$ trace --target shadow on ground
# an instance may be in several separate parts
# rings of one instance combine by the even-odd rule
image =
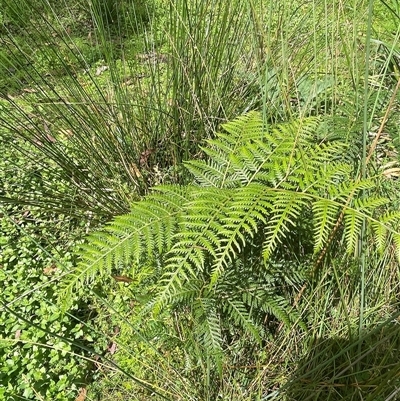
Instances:
[[[383,401],[400,400],[400,322],[399,313],[394,317],[364,333],[360,341],[358,337],[352,339],[334,338],[317,338],[312,341],[309,354],[301,360],[296,371],[284,387],[285,401],[337,401],[342,400],[353,401]]]

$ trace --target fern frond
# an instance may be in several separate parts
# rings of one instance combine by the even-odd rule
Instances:
[[[345,235],[347,246],[347,251],[349,254],[353,252],[356,247],[356,244],[358,240],[362,225],[364,220],[372,216],[373,212],[379,207],[384,205],[387,203],[387,199],[378,198],[356,198],[352,203],[352,208],[345,208],[344,215],[345,231]],[[380,225],[385,225],[385,223],[381,221]],[[386,231],[387,228],[382,230]]]
[[[273,207],[273,204],[269,198],[260,195],[265,191],[265,187],[259,184],[253,184],[243,188],[239,188],[232,192],[232,200],[224,210],[225,215],[221,221],[222,225],[220,232],[221,238],[220,245],[216,250],[215,262],[212,268],[210,283],[211,286],[217,282],[225,267],[229,265],[237,254],[245,247],[248,239],[253,237],[257,232],[260,223],[266,224],[268,215]]]
[[[388,212],[383,215],[379,220],[372,220],[371,225],[373,232],[375,243],[379,252],[383,252],[387,243],[389,233],[395,233],[398,229],[399,224],[400,220],[400,212],[396,211],[397,212]]]
[[[184,208],[184,215],[180,223],[180,230],[174,237],[174,243],[166,257],[165,275],[163,279],[163,290],[158,294],[156,305],[157,311],[173,296],[173,292],[179,289],[189,276],[196,277],[197,273],[203,271],[207,258],[211,260],[217,260],[219,252],[226,242],[225,238],[230,231],[224,223],[226,213],[232,202],[232,192],[226,189],[204,188],[193,187],[194,195]],[[235,241],[225,248],[228,256],[235,253],[234,245],[241,246]],[[236,232],[239,236],[243,234]],[[218,208],[214,207],[218,203]]]
[[[298,314],[294,312],[291,313],[291,306],[286,299],[280,296],[276,295],[272,295],[268,294],[264,298],[263,302],[261,306],[263,310],[279,319],[283,323],[288,330],[296,320],[300,321]]]
[[[261,330],[258,326],[253,320],[244,303],[240,300],[236,299],[228,298],[223,306],[225,313],[228,319],[232,321],[239,327],[244,328],[245,332],[251,335],[256,342],[261,343],[261,338],[260,334]]]
[[[257,112],[250,112],[238,118],[232,122],[222,125],[223,129],[228,133],[218,135],[218,138],[208,141],[208,148],[201,148],[208,157],[208,161],[190,161],[185,163],[186,168],[193,174],[194,180],[204,186],[212,186],[220,188],[226,188],[238,185],[240,182],[235,175],[230,156],[236,154],[239,147],[246,143],[256,140],[262,139],[264,134],[264,124]]]
[[[278,244],[282,242],[289,230],[294,228],[296,224],[296,221],[300,214],[303,207],[307,205],[308,195],[300,192],[283,190],[277,190],[275,191],[271,191],[273,204],[273,213],[266,225],[265,230],[266,240],[263,246],[263,254],[264,260],[267,260],[274,251]]]
[[[397,232],[393,234],[393,239],[395,246],[397,260],[400,262],[400,233],[397,233]]]
[[[331,163],[327,166],[324,165],[318,169],[314,165],[302,175],[299,181],[299,187],[304,192],[313,192],[318,194],[327,196],[327,191],[335,190],[336,186],[340,183],[349,179],[352,169],[349,165],[341,163]]]
[[[64,300],[73,299],[69,295],[79,286],[98,280],[101,276],[109,275],[114,267],[134,265],[139,266],[145,257],[154,259],[156,248],[159,254],[167,251],[171,247],[172,239],[178,228],[182,209],[188,192],[186,187],[174,186],[158,187],[156,192],[145,200],[133,204],[131,213],[117,217],[100,232],[95,232],[88,237],[86,243],[80,246],[81,260],[77,267],[71,272],[65,282],[64,293]]]
[[[315,254],[322,250],[328,239],[331,231],[335,224],[336,223],[340,208],[338,204],[332,204],[332,201],[329,199],[320,199],[313,203],[314,227],[314,252]]]
[[[372,180],[367,179],[363,180],[351,180],[350,177],[345,180],[329,187],[329,196],[332,201],[335,201],[342,205],[346,205],[353,199],[358,197],[362,192],[372,188],[375,185]]]
[[[344,217],[345,227],[345,235],[347,247],[347,251],[350,255],[355,250],[357,242],[359,239],[359,233],[361,232],[361,228],[364,220],[364,216],[360,215],[356,210],[352,209],[346,209]]]
[[[252,112],[224,125],[225,132],[210,141],[204,151],[209,160],[187,162],[186,166],[193,175],[193,184],[184,186],[170,185],[156,187],[152,194],[133,204],[130,214],[116,218],[100,232],[93,233],[81,248],[81,261],[66,283],[66,291],[71,292],[78,286],[88,282],[94,282],[115,268],[128,267],[138,270],[143,266],[157,265],[158,269],[154,276],[154,296],[149,303],[154,313],[158,313],[166,306],[186,304],[190,306],[204,330],[200,336],[217,357],[221,350],[221,309],[247,332],[256,337],[259,324],[251,313],[254,307],[277,317],[288,325],[299,319],[289,302],[272,291],[278,280],[265,271],[267,265],[288,254],[293,260],[302,256],[293,254],[291,238],[299,238],[304,230],[308,230],[307,244],[308,259],[325,247],[336,227],[343,229],[349,252],[353,251],[364,219],[370,225],[378,248],[382,250],[390,235],[400,255],[399,213],[386,213],[386,199],[362,195],[375,185],[372,179],[360,180],[353,178],[353,166],[345,162],[342,154],[346,152],[346,145],[338,141],[317,143],[316,136],[321,120],[313,117],[274,126],[265,125],[259,113]],[[242,288],[246,294],[240,299],[227,287]],[[240,283],[245,276],[252,283],[247,285]]]
[[[222,346],[223,342],[222,338],[220,317],[217,311],[213,299],[208,297],[209,298],[199,298],[194,301],[192,308],[194,317],[196,321],[196,327],[200,341],[204,343],[204,348],[215,362],[218,371],[221,376],[222,372],[222,361],[223,353]]]

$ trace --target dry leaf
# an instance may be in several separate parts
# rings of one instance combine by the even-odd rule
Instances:
[[[131,173],[132,173],[138,178],[142,178],[142,173],[141,175],[140,171],[135,163],[132,163],[130,167],[131,167],[130,169]]]
[[[127,276],[122,276],[114,275],[116,276],[111,276],[118,282],[122,282],[129,283],[133,282],[133,279]]]
[[[104,72],[108,70],[110,68],[107,66],[101,66],[97,68],[96,71],[95,75],[97,76],[101,75]]]
[[[29,88],[25,88],[21,90],[24,92],[29,93],[37,93],[37,90]]]
[[[43,269],[43,274],[48,276],[53,274],[56,273],[57,269],[56,265],[55,264],[51,264],[53,265],[48,266]]]
[[[113,342],[109,345],[108,350],[111,355],[115,354],[115,353],[117,349],[117,344],[114,342]]]
[[[155,152],[155,149],[153,147],[142,152],[140,156],[139,164],[141,167],[146,166],[148,165],[148,161],[150,156]]]
[[[75,401],[83,401],[85,400],[87,395],[87,391],[86,388],[82,387],[79,389],[79,393]]]
[[[386,169],[383,173],[384,176],[389,179],[391,178],[395,178],[400,177],[400,168],[389,168],[391,169]]]
[[[69,138],[73,136],[73,131],[69,129],[60,129],[58,132],[59,134],[68,139]]]

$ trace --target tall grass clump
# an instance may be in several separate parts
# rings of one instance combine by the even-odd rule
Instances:
[[[227,7],[219,2],[155,2],[141,3],[133,1],[79,3],[82,7],[76,10],[67,2],[60,9],[47,1],[33,2],[25,0],[18,6],[30,12],[31,17],[22,22],[12,13],[2,25],[4,70],[8,77],[2,86],[1,124],[17,139],[28,142],[44,154],[44,162],[51,170],[54,164],[61,167],[60,173],[79,193],[73,202],[60,197],[59,202],[69,209],[82,212],[87,211],[100,215],[113,215],[127,210],[130,200],[146,192],[148,186],[165,179],[178,180],[184,178],[179,166],[180,161],[198,154],[201,141],[212,133],[219,123],[253,106],[255,99],[246,95],[248,78],[254,69],[252,53],[256,52],[248,34],[252,27],[247,16],[249,6],[244,2],[234,1]],[[45,204],[51,196],[43,193],[40,203]],[[3,0],[10,10],[16,6]],[[16,194],[21,199],[29,194]]]

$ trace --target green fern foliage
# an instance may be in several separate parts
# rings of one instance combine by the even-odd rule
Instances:
[[[151,269],[155,284],[154,295],[145,309],[156,315],[165,310],[189,310],[195,323],[195,333],[216,361],[220,360],[228,323],[258,342],[267,331],[265,326],[266,316],[273,316],[288,326],[300,321],[298,313],[291,306],[290,291],[282,290],[283,284],[277,280],[273,267],[287,258],[298,261],[303,255],[291,255],[291,241],[295,236],[305,250],[309,244],[308,261],[329,247],[336,232],[344,236],[349,254],[354,252],[364,220],[368,223],[378,249],[382,249],[390,238],[395,246],[400,249],[400,235],[397,229],[400,215],[386,211],[387,199],[365,196],[375,183],[372,179],[361,180],[354,177],[353,167],[345,159],[347,145],[339,141],[320,141],[316,133],[323,122],[318,118],[307,118],[273,126],[266,125],[258,112],[251,112],[223,125],[223,130],[203,148],[205,159],[187,162],[186,167],[193,175],[193,183],[185,186],[167,185],[155,187],[152,194],[133,204],[130,214],[117,217],[99,232],[91,234],[80,251],[80,263],[69,275],[65,283],[66,297],[79,286],[95,283],[115,270],[130,268],[133,276],[146,267]],[[294,270],[291,283],[296,283]]]
[[[138,267],[153,259],[155,254],[161,255],[172,247],[173,238],[177,231],[184,204],[187,198],[187,188],[176,186],[158,187],[156,191],[141,202],[136,203],[133,207],[135,211],[129,214],[116,217],[112,222],[101,231],[93,233],[89,236],[87,243],[81,245],[82,260],[77,269],[70,273],[69,278],[66,282],[66,293],[73,292],[77,285],[83,285],[95,282],[105,275],[110,275],[113,268],[122,268],[122,266],[133,266]]]

